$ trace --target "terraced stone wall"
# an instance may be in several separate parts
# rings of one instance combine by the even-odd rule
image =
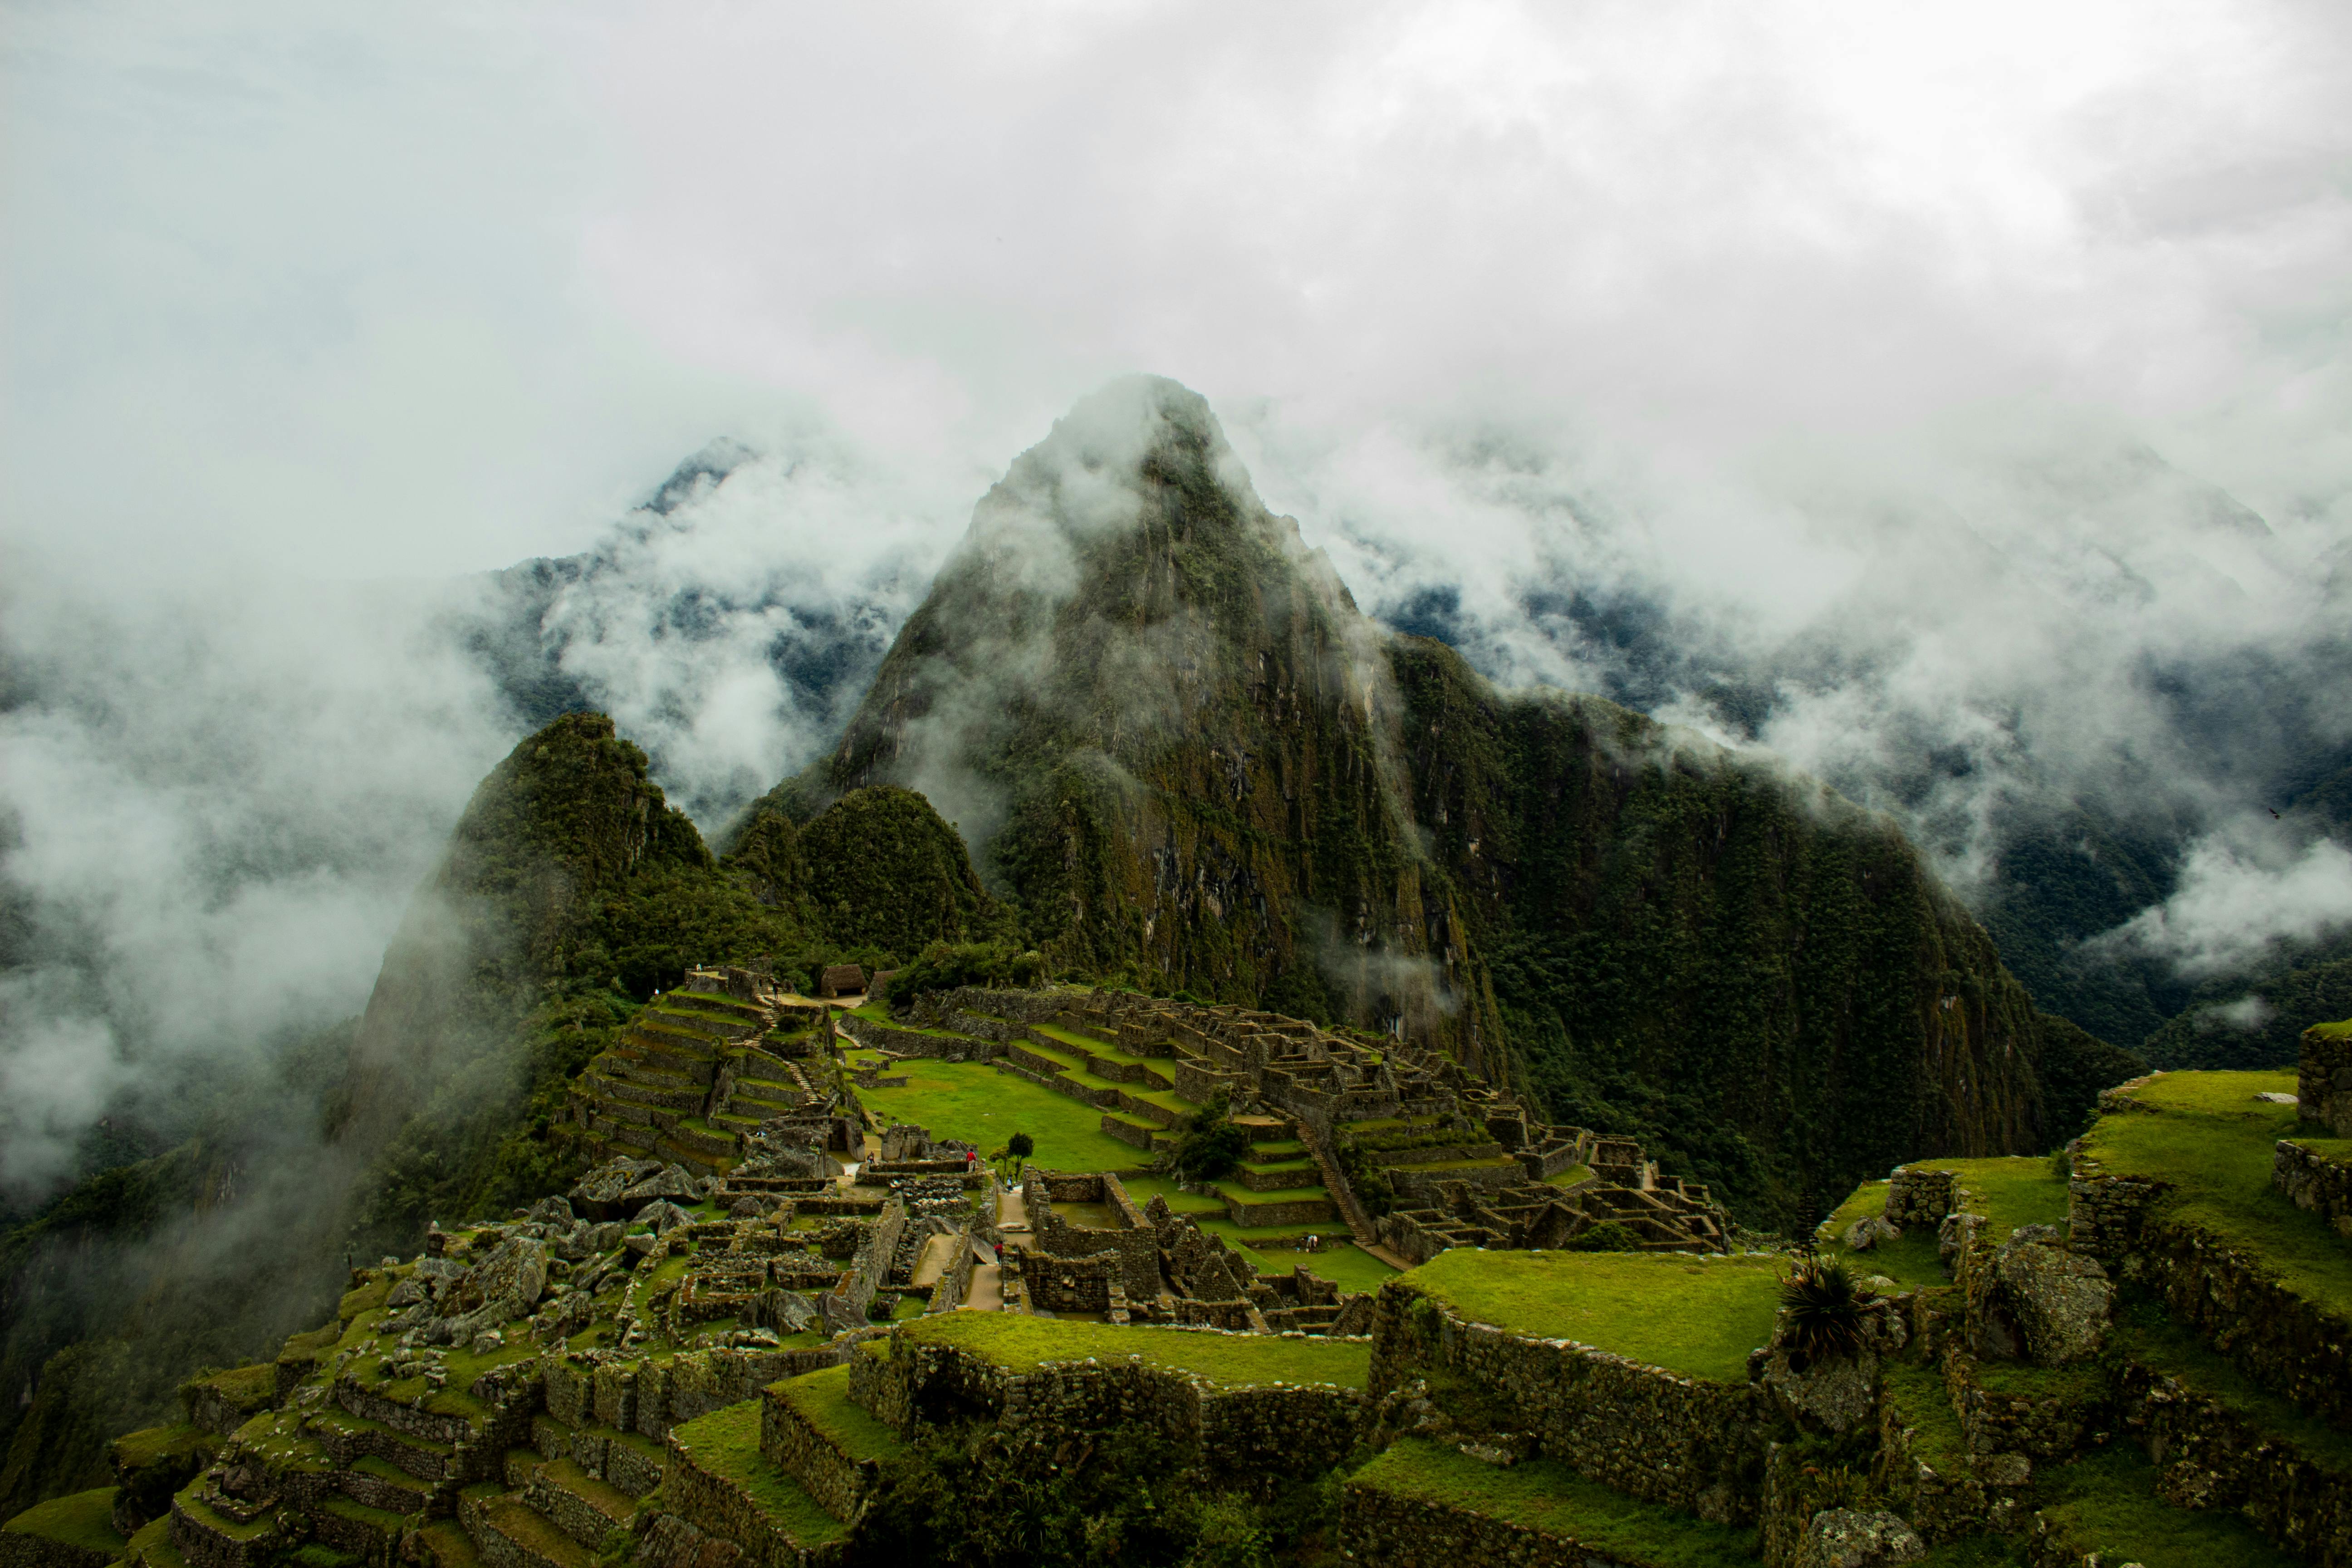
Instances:
[[[2326,1125],[2336,1137],[2352,1137],[2352,1032],[2340,1026],[2321,1025],[2305,1032],[2299,1049],[2297,1092],[2301,1115],[2306,1120]]]
[[[1522,1336],[1464,1320],[1446,1305],[1392,1279],[1382,1286],[1375,1306],[1370,1394],[1375,1402],[1415,1381],[1468,1384],[1484,1396],[1496,1432],[1531,1435],[1543,1455],[1629,1497],[1687,1510],[1715,1523],[1748,1523],[1757,1518],[1768,1446],[1785,1432],[1767,1395],[1754,1385],[1717,1384],[1644,1365],[1569,1341]]]
[[[1018,1373],[954,1346],[914,1342],[895,1337],[888,1357],[860,1356],[852,1360],[851,1398],[907,1436],[921,1425],[965,1416],[989,1417],[1009,1432],[1034,1430],[1059,1437],[1140,1426],[1165,1437],[1218,1483],[1255,1489],[1281,1478],[1304,1479],[1320,1475],[1347,1458],[1358,1439],[1366,1405],[1361,1391],[1332,1387],[1229,1388],[1143,1363],[1057,1365]]]
[[[2299,1207],[2327,1219],[2337,1234],[2352,1240],[2352,1164],[2316,1151],[2293,1140],[2282,1140],[2275,1148],[2273,1184]]]

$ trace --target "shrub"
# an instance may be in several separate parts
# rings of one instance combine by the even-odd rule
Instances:
[[[1863,1300],[1850,1271],[1842,1260],[1815,1258],[1801,1259],[1781,1287],[1780,1299],[1786,1316],[1787,1347],[1811,1360],[1854,1356],[1862,1347]]]
[[[1186,1120],[1181,1136],[1171,1158],[1174,1170],[1187,1180],[1197,1182],[1213,1181],[1230,1174],[1250,1147],[1248,1133],[1229,1120],[1229,1100],[1222,1095]]]
[[[1633,1228],[1617,1220],[1605,1220],[1597,1223],[1568,1240],[1564,1245],[1564,1250],[1582,1252],[1631,1252],[1641,1250],[1642,1237]]]
[[[1008,1154],[1014,1159],[1026,1160],[1035,1152],[1034,1139],[1027,1132],[1015,1132],[1009,1139],[1006,1147]]]
[[[1352,1133],[1341,1132],[1333,1143],[1333,1156],[1344,1180],[1369,1214],[1375,1217],[1385,1215],[1393,1210],[1397,1197],[1393,1183],[1386,1168],[1374,1163],[1361,1142]]]
[[[1021,951],[1004,943],[935,942],[925,948],[912,963],[898,970],[889,984],[889,1003],[895,1012],[903,1015],[920,995],[966,985],[1034,987],[1045,975],[1045,961],[1035,950]]]

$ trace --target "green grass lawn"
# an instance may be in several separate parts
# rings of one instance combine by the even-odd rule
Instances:
[[[1057,1026],[1035,1024],[1027,1027],[1049,1039],[1103,1059],[1124,1065],[1144,1065],[1146,1059],[1097,1038]]]
[[[709,1470],[738,1484],[766,1516],[782,1527],[803,1547],[832,1542],[844,1534],[844,1525],[823,1509],[793,1478],[775,1468],[759,1451],[761,1402],[750,1399],[673,1428],[670,1439]]]
[[[886,1461],[901,1454],[906,1447],[898,1435],[849,1399],[850,1369],[845,1363],[786,1380],[778,1385],[782,1397],[819,1432],[853,1460],[873,1459]]]
[[[1149,1155],[1100,1131],[1100,1111],[1068,1097],[981,1064],[909,1058],[901,1065],[908,1079],[906,1087],[859,1090],[862,1103],[886,1121],[924,1125],[935,1139],[959,1138],[977,1144],[984,1153],[1000,1147],[1015,1132],[1028,1132],[1037,1144],[1032,1161],[1043,1168],[1076,1172],[1131,1169],[1148,1163]]]
[[[1846,1229],[1858,1219],[1884,1213],[1888,1184],[1883,1180],[1864,1184],[1816,1231],[1817,1245],[1823,1255],[1844,1261],[1858,1279],[1881,1274],[1906,1287],[1935,1287],[1949,1283],[1949,1276],[1939,1260],[1937,1228],[1929,1226],[1911,1226],[1901,1238],[1859,1253],[1845,1247],[1842,1238]]]
[[[1590,1166],[1582,1164],[1571,1164],[1561,1171],[1544,1179],[1547,1184],[1563,1187],[1571,1187],[1591,1178],[1595,1174]]]
[[[1395,1277],[1398,1271],[1350,1243],[1328,1246],[1319,1252],[1244,1249],[1262,1274],[1287,1274],[1297,1265],[1339,1285],[1345,1292],[1368,1292],[1376,1290],[1383,1280]]]
[[[1234,1386],[1266,1385],[1276,1382],[1363,1388],[1369,1377],[1370,1346],[1319,1339],[1207,1333],[1145,1325],[1126,1326],[985,1312],[952,1312],[926,1317],[900,1328],[898,1333],[920,1342],[950,1344],[1016,1372],[1032,1371],[1046,1363],[1077,1362],[1091,1357],[1105,1362],[1139,1358],[1146,1364],[1187,1372],[1212,1382]]]
[[[126,1540],[111,1527],[110,1512],[118,1489],[108,1487],[52,1499],[10,1519],[4,1527],[6,1531],[35,1535],[114,1556],[122,1553]]]
[[[1216,1198],[1181,1192],[1171,1176],[1147,1175],[1122,1176],[1122,1185],[1139,1208],[1147,1206],[1153,1196],[1164,1197],[1173,1213],[1221,1217],[1224,1212],[1222,1201]]]
[[[2156,1469],[2134,1445],[2118,1441],[2071,1464],[2035,1469],[2035,1491],[2040,1511],[2069,1562],[2095,1550],[2105,1562],[2140,1563],[2146,1568],[2289,1568],[2297,1561],[2269,1544],[2242,1515],[2229,1510],[2187,1510],[2166,1504],[2155,1494]]]
[[[1737,1257],[1706,1260],[1689,1255],[1490,1252],[1456,1247],[1402,1277],[1409,1283],[1450,1306],[1461,1316],[1531,1337],[1565,1338],[1692,1377],[1744,1384],[1748,1354],[1770,1336],[1781,1276],[1779,1259]]]
[[[1694,1516],[1633,1500],[1585,1479],[1554,1461],[1535,1459],[1505,1468],[1479,1462],[1449,1447],[1405,1436],[1350,1477],[1348,1484],[1432,1504],[1470,1510],[1572,1541],[1591,1552],[1671,1568],[1752,1568],[1759,1560],[1756,1531],[1704,1522]]]
[[[2255,1100],[2256,1092],[2294,1092],[2294,1072],[2183,1072],[2160,1076],[2135,1095],[2158,1113],[2122,1112],[2106,1115],[2084,1136],[2084,1150],[2108,1174],[2147,1176],[2171,1184],[2175,1194],[2167,1213],[2256,1251],[2284,1284],[2336,1313],[2352,1313],[2352,1251],[2321,1217],[2299,1209],[2269,1184],[2276,1141],[2294,1135],[2299,1121],[2296,1107]]]
[[[1984,1215],[1990,1222],[1995,1241],[2004,1239],[2017,1227],[2032,1224],[2067,1225],[2067,1183],[2046,1156],[2014,1156],[1997,1158],[1918,1161],[1906,1168],[1957,1173],[1965,1194],[1963,1205],[1967,1211]]]
[[[1236,1181],[1222,1180],[1211,1184],[1217,1191],[1243,1205],[1256,1205],[1330,1199],[1328,1189],[1320,1183],[1266,1192],[1255,1192]]]

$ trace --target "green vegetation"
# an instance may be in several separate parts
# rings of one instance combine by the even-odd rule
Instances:
[[[2146,1568],[2288,1568],[2298,1561],[2268,1544],[2244,1518],[2228,1510],[2189,1510],[2168,1506],[2156,1496],[2157,1471],[2142,1454],[2128,1443],[2117,1443],[2071,1464],[2037,1470],[2034,1482],[2042,1517],[2049,1523],[2053,1544],[2074,1559],[2097,1551],[2105,1561],[2141,1563]]]
[[[1455,1248],[1402,1276],[1405,1282],[1452,1307],[1461,1317],[1529,1336],[1565,1338],[1685,1375],[1725,1383],[1745,1383],[1748,1354],[1770,1336],[1781,1281],[1777,1259],[1740,1257],[1706,1259],[1682,1254],[1529,1254]]]
[[[2147,1037],[2142,1048],[2151,1064],[2161,1068],[2241,1070],[2292,1067],[2298,1058],[2300,1037],[2308,1026],[2323,1026],[2352,1011],[2352,939],[2340,935],[2314,951],[2293,948],[2279,950],[2249,973],[2237,973],[2204,984],[2189,994],[2182,1009]],[[2215,1009],[2254,996],[2263,1004],[2260,1021],[2250,1027],[2216,1016]]]
[[[1215,1181],[1230,1175],[1251,1149],[1248,1131],[1229,1121],[1230,1106],[1223,1096],[1187,1118],[1169,1162],[1174,1170],[1187,1180],[1196,1183]]]
[[[1812,1359],[1853,1356],[1861,1348],[1861,1318],[1863,1302],[1846,1266],[1837,1259],[1800,1259],[1781,1287],[1780,1301],[1786,1316],[1791,1350]]]
[[[1213,1335],[1150,1326],[1122,1326],[982,1312],[957,1312],[924,1317],[897,1331],[917,1342],[949,1344],[1014,1371],[1030,1371],[1045,1364],[1096,1358],[1105,1361],[1139,1360],[1143,1364],[1188,1373],[1213,1383],[1243,1387],[1281,1383],[1363,1387],[1369,1377],[1369,1346],[1310,1338]]]
[[[2165,1213],[2255,1251],[2282,1283],[2336,1313],[2352,1312],[2352,1253],[2322,1218],[2299,1209],[2269,1185],[2275,1142],[2294,1134],[2300,1120],[2296,1107],[2256,1100],[2257,1092],[2294,1092],[2295,1075],[2284,1071],[2165,1074],[2135,1092],[2135,1098],[2158,1113],[2106,1115],[2085,1138],[2083,1150],[2110,1175],[2144,1176],[2168,1184],[2173,1193]]]
[[[1288,1249],[1239,1248],[1252,1267],[1263,1274],[1288,1274],[1295,1267],[1303,1267],[1318,1277],[1331,1281],[1348,1292],[1374,1292],[1385,1280],[1397,1277],[1398,1270],[1350,1243],[1332,1243],[1315,1252]]]
[[[887,1005],[895,1012],[903,1011],[923,994],[965,986],[1026,987],[1036,985],[1044,974],[1045,960],[1034,950],[1021,951],[1010,942],[934,942],[923,947],[912,962],[895,972],[888,986]]]
[[[1634,1252],[1642,1249],[1642,1239],[1639,1234],[1620,1221],[1607,1220],[1593,1225],[1564,1244],[1565,1250],[1581,1253],[1610,1252]]]
[[[1843,1260],[1857,1277],[1885,1276],[1902,1287],[1937,1287],[1949,1283],[1949,1277],[1940,1260],[1936,1228],[1913,1225],[1895,1241],[1882,1241],[1866,1252],[1848,1248],[1842,1238],[1856,1220],[1884,1215],[1888,1184],[1885,1179],[1864,1184],[1815,1232],[1816,1246],[1823,1256]]]
[[[1388,1170],[1372,1161],[1368,1151],[1374,1139],[1352,1130],[1342,1129],[1332,1141],[1331,1156],[1343,1179],[1368,1213],[1376,1218],[1391,1213],[1396,1205],[1397,1193]]]
[[[761,1402],[749,1399],[675,1427],[670,1437],[696,1465],[737,1485],[758,1510],[804,1548],[837,1541],[845,1532],[844,1524],[824,1510],[792,1477],[776,1468],[759,1451]]]
[[[2258,1429],[2291,1442],[2315,1461],[2340,1471],[2352,1472],[2352,1436],[2311,1415],[2252,1381],[2192,1332],[2172,1321],[2158,1302],[2141,1297],[2126,1297],[2116,1313],[2115,1341],[2121,1352],[2150,1370],[2177,1379],[2194,1395],[2210,1399]]]
[[[891,1460],[904,1452],[905,1445],[896,1433],[850,1400],[849,1392],[850,1368],[845,1364],[812,1373],[772,1385],[796,1413],[853,1460]]]
[[[1331,1562],[1339,1495],[1334,1477],[1277,1483],[1267,1499],[1205,1489],[1191,1475],[1162,1433],[1131,1426],[1088,1441],[1074,1455],[1068,1443],[1049,1433],[1012,1434],[976,1423],[930,1430],[910,1454],[884,1470],[885,1483],[861,1528],[857,1563],[885,1568],[913,1563],[951,1563],[974,1568],[1036,1568],[1044,1563],[1109,1568],[1266,1568],[1274,1562]]]
[[[1448,1447],[1406,1436],[1349,1478],[1349,1485],[1433,1505],[1481,1513],[1575,1542],[1595,1554],[1674,1568],[1754,1568],[1759,1548],[1755,1531],[1707,1523],[1690,1515],[1634,1500],[1586,1479],[1555,1461],[1533,1460],[1505,1468],[1482,1463]]]
[[[862,1103],[886,1121],[904,1121],[928,1127],[935,1138],[961,1138],[985,1151],[1002,1147],[1014,1131],[1027,1131],[1035,1141],[1036,1163],[1049,1169],[1082,1171],[1129,1169],[1142,1163],[1145,1154],[1099,1131],[1101,1112],[1073,1099],[982,1064],[909,1058],[899,1065],[909,1081],[902,1088],[859,1090]]]
[[[113,1529],[110,1517],[117,1489],[106,1487],[58,1498],[37,1505],[10,1519],[4,1528],[9,1531],[37,1535],[88,1550],[119,1555],[125,1546],[125,1538]]]

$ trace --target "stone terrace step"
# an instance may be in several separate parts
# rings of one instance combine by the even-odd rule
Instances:
[[[613,1530],[625,1526],[635,1509],[635,1499],[588,1472],[574,1460],[567,1458],[550,1461],[540,1468],[524,1489],[525,1500],[572,1539],[593,1551],[598,1549]]]
[[[459,1520],[487,1568],[593,1568],[595,1557],[515,1494],[479,1487],[467,1489],[459,1500]]]
[[[670,1461],[663,1489],[671,1507],[690,1524],[738,1545],[756,1568],[802,1568],[835,1559],[845,1529],[793,1479],[760,1452],[761,1399],[732,1405],[673,1428],[667,1440]]]
[[[336,1406],[328,1406],[312,1416],[311,1435],[339,1465],[350,1467],[370,1457],[383,1460],[426,1484],[442,1479],[448,1474],[454,1447],[449,1444],[413,1436]]]
[[[430,1523],[418,1531],[416,1539],[426,1558],[426,1568],[478,1568],[480,1554],[456,1520],[443,1520]]]

